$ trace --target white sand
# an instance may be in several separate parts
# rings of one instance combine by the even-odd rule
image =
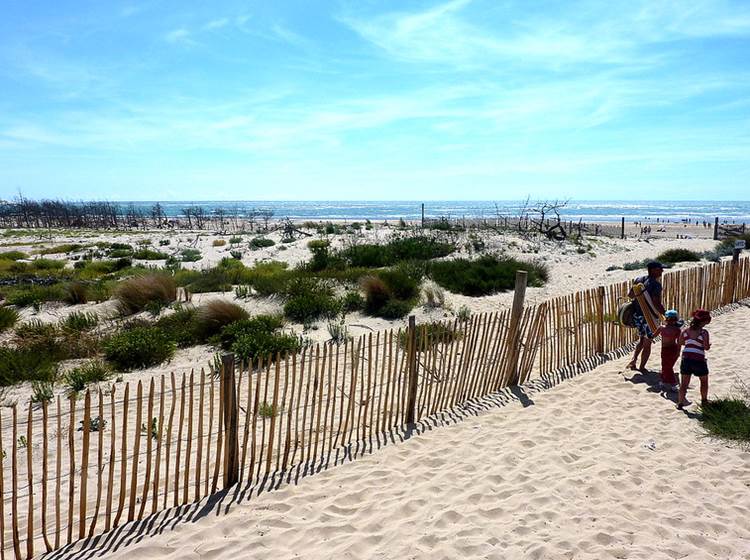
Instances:
[[[625,356],[547,390],[526,389],[505,406],[509,392],[485,400],[489,411],[456,423],[438,420],[435,427],[403,442],[388,445],[368,455],[231,507],[209,507],[193,522],[154,524],[166,528],[136,536],[121,531],[102,549],[88,549],[65,557],[128,559],[343,558],[536,558],[595,559],[750,558],[750,452],[704,436],[697,419],[676,410],[673,402],[651,389],[639,373],[630,381]],[[717,318],[712,325],[711,396],[725,396],[739,379],[750,382],[750,349],[746,334],[750,311],[746,306]],[[698,400],[695,379],[688,398]],[[657,355],[649,365],[658,368]]]

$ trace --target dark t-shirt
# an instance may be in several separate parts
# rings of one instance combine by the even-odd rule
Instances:
[[[633,284],[642,283],[644,286],[646,291],[650,296],[652,300],[661,295],[662,291],[662,284],[656,279],[649,276],[643,276],[635,279]],[[642,316],[644,315],[636,299],[633,303],[634,307],[633,312],[637,315]]]

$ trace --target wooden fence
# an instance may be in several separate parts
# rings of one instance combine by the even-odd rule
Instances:
[[[522,290],[513,309],[472,316],[469,320],[417,325],[374,333],[338,345],[327,343],[304,349],[300,354],[239,364],[228,354],[218,372],[201,371],[115,385],[41,405],[14,406],[0,410],[0,447],[4,456],[0,474],[0,558],[29,558],[168,508],[194,502],[236,483],[251,484],[268,474],[321,463],[335,450],[447,410],[510,385],[572,367],[584,368],[586,361],[616,350],[636,340],[634,331],[615,324],[617,307],[629,289],[625,282],[552,299],[532,307],[522,307]],[[750,296],[750,258],[664,274],[664,303],[686,315],[695,308],[715,309]]]

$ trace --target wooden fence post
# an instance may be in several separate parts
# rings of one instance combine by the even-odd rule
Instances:
[[[416,394],[417,392],[416,334],[415,316],[411,315],[408,320],[408,346],[408,393],[406,409],[406,424],[413,424],[415,420]]]
[[[224,454],[223,486],[225,489],[237,483],[239,478],[239,444],[237,396],[234,371],[235,367],[235,358],[233,353],[227,353],[222,355],[221,383],[220,392],[223,405],[223,426],[225,447]]]
[[[717,217],[715,217],[714,229],[713,236],[713,240],[718,240],[719,236],[718,237],[719,218]]]
[[[625,239],[625,217],[622,217],[621,220],[621,239]]]
[[[604,325],[605,321],[604,314],[605,290],[604,286],[599,286],[597,289],[597,297],[596,301],[597,319],[596,353],[603,354],[605,345],[604,340]]]
[[[422,203],[421,206],[421,227],[424,228],[425,222],[424,203]]]
[[[515,285],[515,289],[513,301],[509,328],[508,339],[510,345],[508,354],[507,373],[506,378],[509,386],[518,384],[518,362],[520,354],[520,325],[522,316],[528,276],[527,271],[519,270],[516,272]]]
[[[735,248],[733,251],[731,269],[731,279],[732,285],[731,294],[731,298],[729,303],[733,303],[737,301],[737,280],[738,274],[739,260],[741,249]]]

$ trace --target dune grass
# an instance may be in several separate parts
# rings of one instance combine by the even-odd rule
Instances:
[[[157,305],[165,306],[176,300],[176,284],[173,278],[165,274],[148,274],[141,276],[137,276],[124,281],[117,286],[114,296],[118,303],[118,309],[124,315],[134,314]]]
[[[729,440],[741,442],[750,446],[750,407],[744,398],[724,398],[723,399],[711,400],[701,406],[701,415],[700,419],[704,427],[710,435]]]
[[[452,292],[474,297],[484,296],[511,289],[515,286],[515,275],[518,270],[525,270],[528,274],[528,286],[537,287],[542,286],[548,279],[548,269],[542,264],[521,261],[513,258],[487,255],[475,260],[459,259],[444,261],[431,262],[430,274],[434,281],[442,287]]]

